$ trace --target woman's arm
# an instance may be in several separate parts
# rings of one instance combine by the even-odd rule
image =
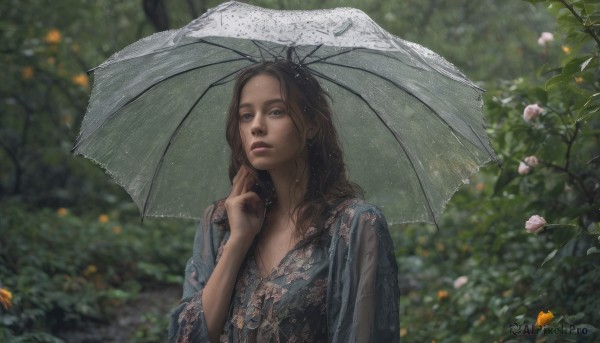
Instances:
[[[180,305],[172,312],[170,321],[168,339],[170,343],[181,342],[209,342],[209,337],[205,319],[201,296],[203,289],[215,266],[218,249],[225,237],[225,231],[218,228],[211,223],[217,205],[212,205],[205,211],[203,219],[198,224],[193,246],[193,254],[186,265],[182,299]]]
[[[399,290],[397,278],[398,271],[392,242],[384,215],[375,207],[368,204],[362,204],[353,209],[353,215],[342,218],[340,227],[336,232],[333,255],[331,255],[332,267],[328,300],[328,321],[330,342],[399,342]]]
[[[186,280],[184,284],[184,295],[181,305],[173,312],[169,330],[169,342],[217,342],[222,331],[226,320],[238,272],[240,267],[255,236],[260,229],[264,215],[264,208],[260,199],[256,193],[248,191],[254,182],[253,178],[243,167],[233,181],[232,192],[225,202],[230,229],[226,238],[222,230],[218,230],[213,227],[212,220],[214,206],[207,209],[204,219],[199,225],[194,243],[194,253],[186,268]],[[221,245],[223,249],[217,262],[217,251]]]
[[[250,246],[247,242],[236,240],[230,238],[224,246],[222,254],[219,261],[216,266],[202,293],[202,299],[206,323],[211,342],[218,342],[220,334],[222,330],[227,316],[234,287],[239,269]]]
[[[230,236],[223,248],[222,254],[202,293],[202,298],[205,318],[211,342],[217,342],[222,331],[229,309],[233,291],[239,270],[246,255],[254,239],[260,230],[264,217],[264,207],[260,198],[257,194],[251,191],[251,187],[256,181],[255,177],[243,166],[238,172],[233,181],[232,190],[225,203],[230,229]]]

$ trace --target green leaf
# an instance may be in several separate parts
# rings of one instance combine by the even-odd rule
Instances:
[[[549,253],[544,260],[541,265],[541,267],[543,267],[545,263],[549,261],[554,258],[558,251],[558,249],[556,249]]]
[[[536,98],[542,103],[547,103],[548,101],[548,95],[545,89],[540,87],[535,87],[532,91]]]
[[[570,77],[565,77],[564,75],[560,74],[551,78],[547,81],[545,85],[545,89],[548,90],[553,87],[567,82],[570,80]]]
[[[494,191],[492,196],[495,197],[501,194],[503,190],[511,181],[515,179],[517,175],[513,170],[509,171],[505,166],[502,170],[500,175],[496,181],[496,182],[494,186]]]
[[[581,312],[579,312],[575,314],[567,317],[567,322],[572,323],[573,323],[582,319],[585,317],[585,313]]]
[[[599,247],[594,246],[590,248],[587,251],[587,255],[596,254],[596,253],[600,253],[600,249],[597,248]]]
[[[582,70],[582,65],[585,63],[585,64],[589,63],[589,60],[585,61],[584,58],[578,58],[576,57],[569,61],[564,67],[562,71],[562,76],[570,76]]]
[[[590,57],[586,60],[580,65],[580,71],[583,71],[593,59],[595,57],[591,56],[593,57]]]

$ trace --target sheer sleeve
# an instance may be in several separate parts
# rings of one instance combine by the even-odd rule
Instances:
[[[193,254],[186,264],[182,301],[178,307],[172,311],[168,334],[170,343],[178,342],[209,342],[208,331],[204,315],[202,301],[202,291],[214,269],[216,262],[218,250],[223,240],[224,232],[216,227],[212,220],[215,204],[206,209],[203,219],[199,223],[196,232],[193,248]]]
[[[363,203],[357,207],[345,211],[332,238],[330,273],[328,296],[328,321],[329,341],[337,343],[345,342],[399,342],[399,290],[397,278],[398,271],[392,242],[384,216],[376,207]]]

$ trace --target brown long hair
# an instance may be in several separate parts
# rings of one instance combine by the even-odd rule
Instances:
[[[320,229],[328,209],[339,199],[362,196],[362,189],[347,179],[346,171],[340,142],[332,120],[332,111],[328,101],[329,96],[306,67],[286,60],[277,60],[270,62],[264,62],[253,65],[245,69],[237,76],[228,112],[226,127],[226,138],[231,150],[231,159],[229,169],[229,176],[232,181],[242,164],[257,174],[259,182],[256,190],[267,203],[276,202],[274,189],[268,172],[254,169],[249,162],[245,153],[239,127],[239,104],[242,89],[250,78],[260,74],[267,74],[279,80],[283,97],[293,122],[307,150],[308,180],[306,195],[294,211],[298,211],[296,226],[296,234],[303,237],[309,226],[313,225]],[[316,129],[313,139],[307,140],[307,129],[310,126]]]

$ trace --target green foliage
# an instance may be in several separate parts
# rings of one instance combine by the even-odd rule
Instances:
[[[84,321],[102,321],[114,316],[148,285],[169,283],[178,285],[182,283],[182,267],[189,252],[189,241],[193,236],[193,227],[186,229],[181,222],[168,222],[154,221],[142,223],[120,221],[118,212],[100,215],[98,219],[75,216],[63,207],[56,212],[45,209],[32,214],[20,206],[9,206],[3,208],[0,214],[0,231],[4,234],[0,238],[0,278],[5,288],[13,291],[13,308],[0,316],[0,327],[4,327],[12,336],[37,331],[57,334],[72,325],[80,325]],[[144,328],[149,334],[159,330],[165,335],[164,319],[160,328]]]
[[[535,76],[522,77],[509,81],[501,81],[487,93],[485,104],[492,142],[503,165],[500,169],[488,167],[472,179],[473,185],[464,189],[455,196],[442,220],[440,232],[433,234],[415,226],[406,227],[399,238],[398,257],[405,288],[401,302],[403,339],[408,342],[436,341],[441,342],[517,341],[538,339],[542,342],[592,342],[598,339],[600,298],[597,287],[591,286],[600,276],[598,248],[600,244],[600,192],[599,143],[600,125],[598,96],[600,75],[598,39],[599,9],[589,1],[531,1],[549,4],[551,12],[559,19],[555,40],[542,47],[550,56]],[[513,335],[510,325],[534,327],[539,311],[552,311],[555,317],[545,330],[566,328],[567,334],[544,333],[541,329],[534,335]],[[549,224],[535,235],[523,229],[525,221],[533,214],[543,215]],[[545,109],[541,115],[527,122],[523,115],[525,106],[535,103]],[[518,173],[519,164],[533,154],[540,162],[526,174]],[[459,288],[452,283],[461,275],[469,280]]]

